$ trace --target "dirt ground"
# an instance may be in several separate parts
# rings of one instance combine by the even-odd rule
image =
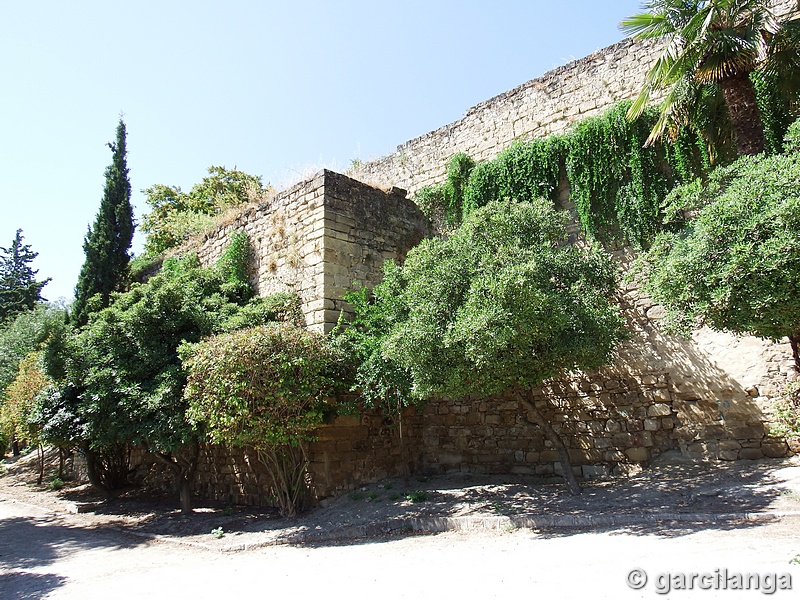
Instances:
[[[506,530],[521,526],[582,527],[608,525],[642,526],[658,521],[707,522],[719,520],[735,521],[744,519],[767,520],[786,516],[800,527],[800,458],[734,462],[689,462],[672,453],[636,476],[587,481],[582,496],[570,496],[562,482],[510,477],[479,478],[456,475],[385,480],[329,500],[321,506],[294,520],[281,519],[274,510],[214,505],[199,501],[193,516],[180,516],[176,498],[143,494],[136,490],[109,501],[102,500],[88,485],[69,481],[60,489],[36,485],[35,453],[16,459],[5,458],[0,475],[0,500],[37,506],[55,514],[70,514],[87,528],[114,528],[141,537],[156,538],[212,550],[240,550],[282,543],[328,542],[422,531],[439,531],[451,529],[493,529]]]

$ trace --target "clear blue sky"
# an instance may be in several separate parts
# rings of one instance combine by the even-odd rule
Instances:
[[[48,299],[71,298],[83,258],[82,241],[102,198],[104,170],[112,158],[106,143],[112,140],[120,113],[128,127],[128,162],[138,218],[147,210],[141,190],[159,182],[188,189],[202,178],[210,165],[235,166],[280,188],[324,166],[343,172],[354,159],[367,160],[391,153],[398,144],[461,118],[469,107],[621,39],[618,21],[640,10],[639,0],[578,1],[500,0],[490,2],[438,0],[370,1],[149,1],[4,2],[0,10],[0,247],[9,246],[18,227],[39,256],[34,263],[40,278],[53,277],[43,293]],[[141,252],[142,238],[137,233],[133,250]]]

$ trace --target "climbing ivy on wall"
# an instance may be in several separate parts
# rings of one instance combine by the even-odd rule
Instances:
[[[448,166],[448,182],[420,190],[415,200],[438,226],[436,215],[444,211],[448,216],[447,222],[452,226],[475,210],[496,199],[527,201],[543,197],[555,201],[561,171],[565,167],[578,217],[585,232],[602,241],[645,246],[659,228],[662,220],[661,202],[674,183],[691,181],[709,167],[709,154],[703,141],[693,129],[684,128],[673,142],[643,148],[656,117],[654,111],[645,112],[637,121],[629,122],[625,117],[629,102],[624,102],[614,106],[600,116],[585,119],[567,134],[514,143],[494,159],[470,167],[468,180],[458,196],[450,191],[456,189],[451,180],[455,164],[466,165],[465,155],[456,155]],[[458,172],[462,182],[464,169]]]
[[[637,247],[646,246],[660,228],[662,220],[661,202],[676,182],[687,181],[699,175],[703,167],[703,153],[698,159],[697,146],[697,135],[687,128],[675,143],[660,144],[644,147],[645,142],[657,117],[654,111],[648,111],[635,121],[628,121],[626,115],[630,102],[621,102],[601,115],[581,121],[567,136],[566,168],[571,188],[571,198],[574,203],[583,228],[589,234],[603,241],[630,244]]]
[[[432,221],[439,230],[446,231],[457,227],[462,218],[465,188],[471,172],[475,166],[475,161],[464,153],[456,153],[448,162],[446,170],[446,180],[442,183],[424,188],[418,192],[415,199],[417,204]]]
[[[217,267],[226,282],[222,285],[226,292],[235,296],[242,301],[248,300],[253,294],[253,290],[250,284],[248,274],[248,268],[250,257],[250,245],[248,235],[242,231],[237,231],[231,235],[229,244],[218,260]]]
[[[477,209],[495,200],[510,199],[517,201],[531,201],[538,198],[555,199],[555,192],[558,185],[560,167],[564,146],[562,136],[550,136],[545,138],[514,143],[493,160],[477,165],[472,172],[464,193],[463,213],[465,217]]]
[[[530,201],[537,198],[553,198],[558,184],[563,151],[562,137],[551,136],[547,138],[515,142],[493,160],[476,164],[467,154],[459,153],[450,158],[447,168],[447,179],[443,183],[421,189],[414,200],[440,230],[446,231],[455,227],[475,210],[496,199],[512,199],[516,201]]]
[[[792,107],[792,104],[796,104],[797,98],[794,103],[782,93],[782,87],[777,75],[773,73],[765,73],[761,71],[756,71],[750,74],[756,90],[756,96],[763,125],[766,144],[768,154],[777,154],[784,151],[783,142],[789,126],[798,116],[797,106]]]

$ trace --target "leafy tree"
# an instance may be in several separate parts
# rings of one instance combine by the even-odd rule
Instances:
[[[679,234],[661,234],[648,253],[641,258],[638,268],[645,281],[644,289],[668,310],[669,324],[678,330],[689,331],[696,320],[715,329],[773,339],[789,338],[796,366],[800,370],[800,184],[800,155],[792,153],[767,157],[745,157],[728,167],[716,169],[705,186],[699,182],[677,189],[671,198],[681,209],[698,212]]]
[[[639,39],[660,38],[666,41],[665,47],[648,74],[645,85],[629,112],[629,117],[634,118],[640,114],[654,91],[667,89],[666,96],[661,106],[661,117],[651,133],[651,140],[661,135],[672,117],[687,100],[686,91],[698,85],[709,84],[719,85],[736,139],[739,155],[755,155],[765,150],[765,137],[751,74],[764,62],[764,72],[784,75],[781,79],[795,86],[787,92],[796,95],[798,87],[796,74],[798,45],[797,23],[780,24],[765,0],[647,0],[643,5],[646,11],[632,16],[620,23],[623,30]]]
[[[51,383],[42,369],[40,352],[31,352],[20,362],[17,375],[6,390],[7,399],[0,409],[0,429],[5,436],[11,439],[13,444],[25,441],[37,447],[39,454],[39,473],[38,484],[42,482],[44,470],[44,457],[43,448],[40,442],[39,431],[31,417],[34,409],[37,396]]]
[[[411,392],[413,384],[409,370],[405,368],[384,354],[382,345],[387,332],[406,319],[407,312],[402,301],[403,281],[397,264],[388,260],[384,265],[383,282],[371,290],[365,287],[346,293],[345,300],[353,307],[354,315],[348,322],[342,313],[336,328],[331,334],[329,344],[342,355],[349,358],[343,380],[351,382],[350,391],[357,392],[356,404],[342,405],[341,410],[355,412],[364,404],[400,421],[401,410],[410,403],[421,403],[428,399],[414,397]]]
[[[52,330],[62,324],[66,318],[66,314],[63,309],[47,305],[39,304],[33,310],[20,313],[13,319],[0,325],[0,405],[5,397],[5,390],[17,375],[19,363],[28,354],[40,349],[49,336]]]
[[[246,260],[247,255],[225,252],[218,268],[200,268],[195,257],[166,260],[161,272],[144,284],[134,284],[129,291],[113,296],[110,306],[92,315],[87,325],[67,342],[55,340],[66,346],[63,385],[41,406],[66,425],[67,431],[78,431],[88,459],[101,461],[90,471],[93,485],[107,493],[124,485],[128,467],[122,450],[131,444],[141,444],[173,472],[185,512],[190,511],[190,485],[202,433],[185,419],[186,404],[181,396],[186,376],[178,356],[178,347],[185,342],[197,342],[203,337],[241,327],[250,327],[292,314],[294,299],[283,295],[279,300],[251,299],[242,289],[249,284],[236,279],[244,272],[235,263],[235,259]],[[52,425],[58,436],[64,429],[55,421]]]
[[[31,246],[23,243],[22,229],[18,229],[10,248],[0,248],[0,323],[22,312],[33,309],[37,303],[45,301],[41,296],[42,289],[52,278],[39,282],[35,278],[38,271],[31,268],[30,264],[39,254],[31,251]]]
[[[122,291],[127,284],[128,266],[130,259],[129,252],[134,232],[133,210],[130,202],[131,190],[126,154],[126,126],[120,118],[116,133],[116,141],[108,144],[112,152],[112,163],[106,168],[104,193],[94,226],[90,227],[84,242],[85,261],[79,275],[73,307],[73,322],[80,326],[85,325],[91,312],[108,306],[112,292]]]
[[[270,475],[277,504],[283,515],[292,517],[305,506],[307,488],[305,478],[308,461],[304,444],[311,439],[313,430],[321,424],[328,406],[325,399],[336,390],[335,372],[336,358],[322,335],[288,324],[273,324],[215,336],[184,349],[184,365],[189,374],[184,396],[189,405],[188,413],[191,421],[205,428],[213,442],[252,448]]]
[[[180,187],[157,184],[143,190],[152,211],[143,217],[142,229],[147,235],[145,246],[145,254],[152,256],[156,256],[183,243],[190,236],[210,228],[216,223],[215,218],[227,209],[251,202],[264,201],[273,191],[270,185],[264,186],[259,176],[254,176],[235,169],[229,169],[219,166],[210,166],[207,176],[187,193],[182,192]]]
[[[29,417],[29,424],[37,431],[40,444],[56,447],[59,451],[59,462],[58,477],[64,479],[64,473],[65,459],[73,453],[77,446],[77,441],[82,438],[82,424],[78,414],[79,400],[75,392],[75,388],[70,386],[64,387],[52,382],[37,395],[34,407]]]
[[[410,252],[403,267],[386,269],[384,282],[375,289],[378,304],[388,299],[386,326],[378,341],[380,356],[395,368],[406,369],[411,382],[409,403],[435,396],[490,395],[511,391],[519,403],[527,424],[540,429],[556,449],[571,491],[580,493],[565,445],[532,398],[532,387],[572,369],[594,369],[608,362],[622,331],[622,320],[612,300],[618,274],[613,260],[596,246],[584,250],[567,244],[564,215],[556,212],[547,200],[526,203],[492,202],[474,212],[449,239],[428,239]],[[361,385],[370,386],[370,378],[362,378]]]

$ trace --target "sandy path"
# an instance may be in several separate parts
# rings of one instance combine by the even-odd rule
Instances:
[[[455,533],[376,540],[356,544],[313,547],[277,547],[242,553],[224,554],[137,539],[114,531],[89,529],[76,517],[54,514],[20,503],[0,502],[0,598],[7,600],[22,598],[94,599],[227,598],[267,598],[287,594],[297,598],[549,598],[664,598],[655,591],[655,577],[662,572],[711,572],[725,568],[731,571],[792,574],[794,591],[777,591],[772,597],[795,599],[800,588],[800,566],[788,563],[800,550],[797,519],[730,529],[665,528],[647,533],[617,531],[538,533],[522,530],[504,534],[480,533]],[[669,598],[764,598],[762,592],[696,590],[669,594]],[[626,584],[627,573],[634,568],[645,568],[651,579],[642,591],[632,591]]]

